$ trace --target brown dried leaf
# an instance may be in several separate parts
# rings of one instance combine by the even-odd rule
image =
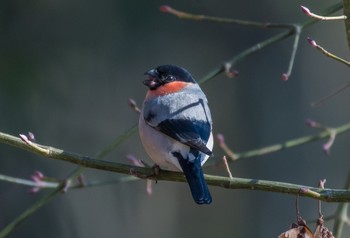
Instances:
[[[306,224],[306,223],[300,216],[298,219],[298,223],[293,223],[291,229],[281,234],[278,238],[315,238],[313,234],[309,228]]]
[[[299,233],[300,233],[300,232],[299,228],[293,228],[285,232],[278,236],[278,238],[297,238]]]
[[[332,232],[328,230],[328,228],[324,226],[324,222],[321,216],[317,221],[317,224],[314,235],[315,238],[335,238],[332,233]]]

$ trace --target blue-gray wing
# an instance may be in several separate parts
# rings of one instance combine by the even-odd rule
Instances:
[[[211,126],[209,122],[203,121],[192,121],[184,119],[168,119],[159,123],[155,128],[156,129],[174,139],[182,143],[187,145],[192,148],[202,152],[207,155],[212,155],[212,150],[208,149],[206,145],[209,139],[211,131]]]

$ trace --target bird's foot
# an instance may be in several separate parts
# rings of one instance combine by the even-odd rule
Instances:
[[[157,164],[155,164],[151,167],[153,168],[153,172],[154,172],[153,176],[155,176],[155,181],[157,184],[158,180],[158,177],[160,173],[161,169],[160,168]]]

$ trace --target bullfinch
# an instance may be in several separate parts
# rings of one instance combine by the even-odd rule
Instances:
[[[199,204],[211,204],[212,198],[203,175],[202,166],[212,154],[213,142],[211,114],[208,105],[206,96],[192,76],[186,69],[172,65],[161,65],[144,73],[149,77],[142,82],[149,88],[145,98],[139,120],[139,132],[142,143],[147,153],[154,162],[161,168],[174,171],[182,171],[185,175],[191,191],[194,201]]]

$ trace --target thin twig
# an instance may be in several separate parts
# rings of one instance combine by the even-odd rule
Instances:
[[[128,101],[129,106],[137,113],[139,113],[137,114],[141,113],[141,110],[138,106],[135,100],[131,98],[129,98]]]
[[[178,10],[166,5],[164,5],[160,7],[160,11],[174,15],[179,18],[182,19],[198,21],[206,21],[220,23],[238,24],[239,25],[256,27],[263,28],[293,28],[293,25],[289,24],[271,23],[264,23],[260,22],[243,20],[228,18],[218,17],[203,15],[194,14]]]
[[[245,152],[239,153],[235,153],[235,157],[232,158],[230,157],[231,160],[235,160],[259,156],[275,152],[294,147],[302,145],[311,142],[320,140],[332,136],[332,133],[336,133],[337,135],[350,131],[350,123],[349,123],[338,127],[331,130],[332,131],[328,130],[323,131],[318,134],[314,135],[310,135],[293,139],[280,143],[264,147],[258,149],[250,150]]]
[[[124,176],[126,177],[121,177],[117,179],[112,180],[100,181],[93,181],[85,182],[83,186],[80,184],[73,184],[68,188],[71,189],[79,189],[83,187],[85,188],[90,187],[102,186],[120,183],[123,182],[128,182],[135,181],[139,180],[139,178],[130,176]],[[29,179],[18,178],[16,177],[0,174],[0,181],[1,181],[22,185],[32,187],[36,187],[39,185],[33,181]],[[40,185],[40,189],[55,189],[61,184],[58,182],[51,182],[45,181]]]
[[[342,63],[347,66],[350,67],[350,62],[335,55],[331,53],[325,49],[321,46],[316,43],[316,41],[312,40],[309,36],[307,39],[310,45],[312,46],[323,53],[324,54],[330,58]]]
[[[10,182],[11,183],[23,185],[33,187],[37,187],[38,185],[37,183],[32,180],[19,178],[5,175],[1,174],[0,175],[0,181]],[[42,181],[41,188],[57,188],[59,184],[58,182],[43,182]]]
[[[319,106],[330,99],[337,95],[343,91],[349,88],[350,86],[350,81],[348,82],[344,85],[332,92],[328,95],[322,98],[315,102],[313,102],[312,101],[311,106],[315,107]]]
[[[254,45],[239,53],[229,60],[212,70],[203,77],[199,82],[201,84],[206,82],[214,78],[225,71],[225,64],[228,63],[233,67],[239,62],[244,59],[248,56],[268,46],[278,42],[286,38],[295,34],[295,30],[292,28],[269,38]],[[335,3],[335,4],[326,9],[321,13],[324,15],[328,15],[333,13],[339,10],[343,7],[342,3]],[[319,20],[312,18],[300,24],[299,25],[301,31],[315,23]]]
[[[293,67],[295,60],[296,53],[299,45],[300,36],[301,32],[301,27],[298,25],[296,25],[294,26],[295,36],[292,51],[291,55],[287,72],[282,74],[282,77],[281,77],[283,81],[287,81],[289,78],[292,72]]]
[[[301,8],[302,12],[303,12],[310,17],[320,20],[328,21],[333,20],[346,20],[347,18],[348,17],[344,15],[336,16],[324,16],[318,15],[314,13],[311,12],[307,7],[303,6],[301,6]]]
[[[350,12],[350,0],[343,0],[342,2],[343,8],[343,12],[345,16],[349,16],[348,17],[344,22],[346,30],[348,46],[349,50],[350,48],[350,18],[349,20]]]
[[[224,135],[220,134],[218,134],[217,137],[218,144],[219,146],[231,160],[236,160],[237,158],[236,154],[228,147],[225,141],[225,139]]]
[[[233,179],[233,177],[229,166],[228,163],[226,156],[223,156],[222,159],[224,163],[224,165],[228,174],[230,179]]]

